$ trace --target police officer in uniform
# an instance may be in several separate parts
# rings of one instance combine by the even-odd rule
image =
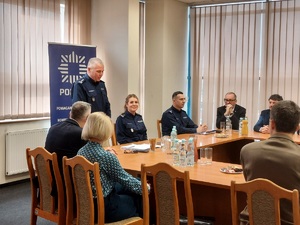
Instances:
[[[97,58],[91,58],[88,63],[87,70],[87,74],[82,78],[78,80],[74,83],[72,88],[71,93],[72,102],[74,103],[78,101],[83,101],[87,102],[91,104],[91,111],[94,112],[100,111],[105,113],[111,118],[111,112],[110,103],[108,99],[107,92],[105,84],[101,79],[103,75],[104,69],[104,65],[101,59]]]
[[[165,135],[170,135],[173,126],[176,126],[177,132],[177,134],[192,133],[199,133],[203,132],[207,130],[207,125],[204,124],[199,126],[193,122],[190,118],[182,108],[184,107],[186,101],[185,97],[181,91],[177,91],[173,93],[172,98],[173,103],[171,107],[163,113],[161,121],[162,125],[162,134]]]
[[[139,106],[139,102],[138,97],[134,94],[130,94],[126,97],[125,101],[125,105],[124,106],[125,112],[123,113],[117,118],[116,123],[116,135],[117,141],[119,144],[128,143],[145,140],[147,140],[147,130],[143,120],[142,116],[135,111],[137,111]]]

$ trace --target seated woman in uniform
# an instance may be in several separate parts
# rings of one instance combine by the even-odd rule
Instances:
[[[143,120],[142,116],[136,112],[138,109],[139,105],[139,101],[138,97],[134,94],[130,94],[126,97],[125,101],[125,105],[124,106],[125,112],[123,113],[117,118],[116,123],[116,137],[117,141],[119,144],[128,143],[145,140],[147,140],[147,130]]]

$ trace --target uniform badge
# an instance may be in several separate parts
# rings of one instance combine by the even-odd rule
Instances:
[[[92,101],[94,102],[95,101],[95,97],[92,97]]]
[[[133,134],[134,131],[131,127],[131,131]]]

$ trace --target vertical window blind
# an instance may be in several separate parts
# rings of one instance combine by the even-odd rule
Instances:
[[[39,117],[49,116],[50,112],[49,81],[48,42],[63,42],[77,44],[90,44],[90,1],[80,0],[27,0],[23,1],[17,0],[0,0],[0,60],[0,120],[9,119],[15,119]]]
[[[268,99],[271,94],[281,94],[285,100],[292,100],[299,104],[300,78],[300,31],[298,23],[300,19],[300,1],[281,1],[274,2],[204,7],[191,9],[190,39],[191,45],[191,69],[192,85],[191,89],[192,107],[192,116],[195,121],[207,123],[210,127],[215,128],[217,106],[218,107],[224,104],[223,99],[227,92],[232,91],[237,94],[237,104],[241,105],[246,108],[251,129],[256,122],[261,110],[268,108]]]

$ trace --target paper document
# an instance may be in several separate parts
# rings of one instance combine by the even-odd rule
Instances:
[[[129,144],[131,145],[122,146],[121,149],[125,149],[138,150],[145,150],[150,149],[150,144]]]

